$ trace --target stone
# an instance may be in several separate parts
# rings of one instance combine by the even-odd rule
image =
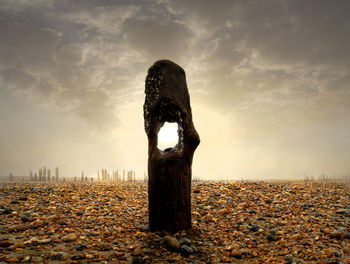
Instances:
[[[113,249],[112,245],[108,243],[102,242],[98,242],[100,243],[96,244],[96,249],[99,251],[108,251]]]
[[[43,262],[43,258],[40,256],[32,256],[31,259],[31,263],[35,263],[35,262],[39,263]]]
[[[329,233],[329,236],[332,238],[341,239],[344,234],[342,233],[344,232],[337,231],[333,231]]]
[[[265,199],[264,202],[268,204],[270,204],[274,201],[271,199]]]
[[[11,208],[7,207],[3,209],[2,214],[11,214],[14,210]]]
[[[15,257],[9,257],[11,258],[7,258],[6,261],[6,262],[13,263],[17,263],[21,261],[17,258]]]
[[[192,242],[190,239],[183,237],[185,238],[180,238],[179,241],[180,245],[186,245],[190,246]]]
[[[22,242],[18,242],[18,243],[12,245],[7,248],[10,250],[16,250],[18,248],[24,248],[25,246],[26,245]]]
[[[267,235],[267,237],[266,237],[268,241],[275,241],[279,240],[279,235],[278,237],[277,230],[275,229],[271,229]]]
[[[51,260],[64,260],[65,258],[66,253],[64,252],[56,252],[51,256]]]
[[[78,245],[74,248],[78,251],[81,251],[85,249],[86,247],[86,245],[81,244],[83,245]]]
[[[325,248],[324,253],[327,258],[329,258],[333,257],[333,250],[331,249],[326,249]]]
[[[345,232],[344,237],[344,238],[349,239],[350,239],[350,233],[349,231]]]
[[[77,239],[77,235],[76,235],[73,233],[66,235],[61,238],[64,242],[71,242],[76,240]]]
[[[26,196],[21,196],[17,199],[21,201],[27,201],[28,199],[28,197]]]
[[[4,248],[14,245],[14,242],[7,240],[2,240],[4,241],[0,241],[0,247],[6,247]]]
[[[347,210],[345,209],[337,209],[336,212],[336,214],[342,214],[342,215],[346,214]]]
[[[343,263],[346,264],[350,264],[350,257],[343,259]]]
[[[21,221],[25,222],[29,222],[31,220],[31,216],[30,212],[28,213],[24,213],[20,218]]]
[[[27,224],[20,224],[14,227],[15,232],[16,231],[21,231],[19,232],[24,231],[25,231],[31,228],[31,226]]]
[[[293,264],[294,262],[293,258],[291,257],[287,257],[285,258],[286,264]]]
[[[145,254],[144,253],[141,247],[136,247],[133,252],[132,255],[136,256],[140,256]]]
[[[85,259],[85,255],[81,254],[79,255],[74,255],[70,258],[73,260],[81,260]]]
[[[142,257],[138,256],[138,257],[133,258],[132,263],[135,264],[144,264],[145,262],[145,261]]]
[[[51,242],[51,238],[45,238],[47,239],[43,239],[37,240],[38,245],[39,244],[47,244]]]
[[[237,258],[241,258],[242,257],[242,253],[239,248],[235,248],[231,251],[230,256]]]
[[[27,263],[31,261],[31,256],[27,256],[23,258],[21,262],[23,263]]]
[[[184,244],[184,246],[183,244],[180,248],[180,251],[182,255],[187,257],[188,256],[194,253],[194,250],[190,247],[189,246]]]
[[[180,247],[180,243],[179,242],[175,237],[169,236],[165,236],[163,239],[163,240],[165,247],[172,251],[179,251]]]
[[[147,232],[149,230],[147,226],[142,224],[141,226],[140,224],[140,230],[144,232]]]
[[[257,232],[259,230],[259,226],[258,226],[254,224],[250,226],[249,229],[250,232]]]

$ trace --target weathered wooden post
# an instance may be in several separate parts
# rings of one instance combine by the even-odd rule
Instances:
[[[160,230],[175,232],[179,230],[191,228],[191,170],[193,155],[200,141],[199,136],[193,124],[190,103],[190,99],[187,87],[185,73],[183,69],[175,63],[168,60],[161,60],[156,62],[149,68],[145,83],[144,123],[146,132],[148,139],[148,174],[149,222],[151,231]],[[179,128],[178,133],[179,139],[177,144],[174,148],[163,151],[157,148],[158,142],[158,132],[165,122],[177,122]]]

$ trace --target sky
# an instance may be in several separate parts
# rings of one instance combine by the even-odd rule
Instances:
[[[118,170],[136,170],[136,178],[142,178],[147,169],[147,139],[143,124],[144,83],[148,68],[158,59],[171,59],[185,70],[190,97],[194,124],[202,141],[194,154],[192,170],[193,177],[210,180],[232,180],[301,179],[306,175],[337,177],[350,174],[350,2],[346,0],[258,0],[218,1],[152,0],[0,0],[0,175],[28,175],[30,169],[35,171],[44,166],[53,169],[58,165],[61,175],[79,176],[83,170],[86,176],[96,176],[98,169]]]

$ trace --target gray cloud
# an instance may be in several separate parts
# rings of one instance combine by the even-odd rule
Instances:
[[[336,5],[331,1],[289,1],[285,0],[263,1],[170,1],[43,1],[4,1],[0,9],[0,31],[3,36],[0,43],[0,68],[3,81],[16,93],[24,95],[46,106],[73,113],[98,126],[103,122],[103,117],[117,121],[116,106],[133,98],[135,94],[141,97],[143,88],[138,86],[143,80],[147,69],[154,60],[161,58],[170,58],[181,64],[186,70],[192,90],[201,101],[224,113],[233,112],[246,115],[261,113],[262,109],[270,109],[271,113],[284,113],[283,108],[287,106],[294,110],[289,115],[302,115],[309,118],[320,116],[329,117],[331,112],[337,115],[339,109],[347,109],[350,72],[349,63],[350,22],[348,16],[350,5],[347,1],[338,1]],[[276,120],[283,117],[276,115]],[[91,110],[96,109],[96,114]]]

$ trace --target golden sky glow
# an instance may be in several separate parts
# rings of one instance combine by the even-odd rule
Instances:
[[[30,168],[35,171],[44,166],[51,168],[59,166],[63,175],[79,176],[83,170],[90,176],[96,176],[99,169],[117,170],[134,169],[137,177],[142,178],[147,168],[147,140],[143,125],[144,81],[149,67],[158,59],[170,59],[185,69],[190,95],[194,124],[201,138],[201,143],[195,153],[193,161],[193,176],[205,179],[241,179],[302,178],[306,175],[342,176],[350,173],[349,151],[350,147],[350,38],[350,2],[326,0],[216,1],[207,0],[199,1],[172,0],[150,1],[118,1],[24,0],[20,1],[0,0],[0,175],[27,175]]]

